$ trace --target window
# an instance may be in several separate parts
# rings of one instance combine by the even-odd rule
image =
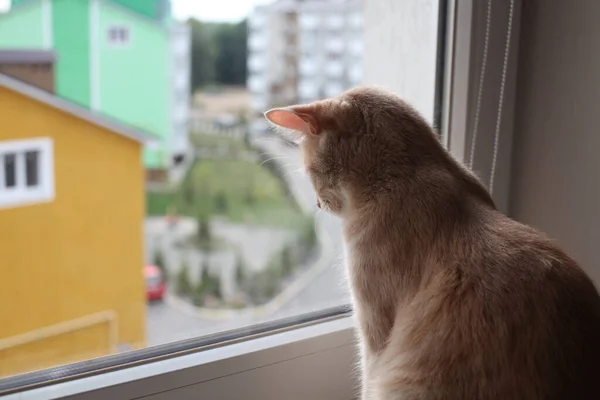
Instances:
[[[130,36],[130,31],[129,27],[125,26],[111,26],[107,32],[107,40],[110,45],[115,46],[125,46],[129,44],[131,39]]]
[[[12,207],[49,201],[53,199],[54,195],[52,141],[48,138],[39,139],[4,141],[0,141],[0,208]]]
[[[321,19],[318,14],[307,12],[305,12],[300,14],[299,23],[300,27],[304,30],[312,30],[316,29],[319,25],[321,21]]]
[[[106,46],[97,46],[99,63],[90,65],[91,83],[75,74],[55,90],[59,99],[79,99],[78,87],[90,87],[90,97],[101,97],[92,118],[59,123],[40,114],[17,114],[16,121],[34,121],[37,128],[48,125],[60,138],[60,152],[52,153],[52,142],[46,139],[9,147],[0,129],[0,228],[13,234],[8,246],[0,240],[0,254],[11,261],[11,269],[0,273],[7,289],[0,293],[16,306],[0,314],[0,390],[21,391],[28,385],[39,385],[38,398],[65,396],[139,379],[194,368],[193,376],[216,385],[208,398],[261,398],[230,392],[245,387],[217,377],[238,377],[253,367],[258,373],[251,381],[270,382],[259,371],[285,371],[301,362],[303,370],[321,357],[344,365],[328,378],[316,368],[307,368],[316,382],[334,385],[345,394],[318,395],[319,384],[305,385],[283,374],[280,382],[292,382],[308,398],[351,398],[353,385],[348,371],[353,364],[352,325],[348,318],[349,295],[343,277],[341,221],[317,211],[310,179],[299,171],[301,160],[297,148],[271,130],[261,114],[268,109],[333,96],[360,83],[381,83],[398,91],[395,79],[422,85],[424,112],[434,108],[436,88],[438,0],[404,0],[400,3],[428,2],[416,11],[390,5],[392,0],[370,0],[359,6],[357,1],[332,2],[327,8],[295,0],[262,4],[248,16],[249,32],[243,23],[220,26],[189,22],[190,57],[165,44],[172,43],[168,29],[135,30],[135,46],[131,46],[133,28],[124,23],[111,25],[99,39],[114,47],[129,46],[118,58],[103,53]],[[143,134],[143,145],[106,128],[107,121]],[[151,397],[154,385],[139,384],[134,395],[98,394],[99,398]],[[193,377],[161,383],[165,398],[188,398],[168,392],[176,385],[197,384]],[[298,1],[298,29],[282,37],[294,2]],[[45,207],[11,210],[11,206],[53,200],[55,179],[61,195]],[[98,2],[127,21],[133,11]],[[79,56],[66,50],[59,59],[75,62]],[[178,100],[183,93],[191,93],[187,110]],[[181,63],[187,63],[191,79],[183,79]],[[262,398],[295,398],[270,392]],[[191,15],[171,20],[173,24],[185,23]],[[402,52],[401,61],[391,62],[396,51]],[[130,364],[143,364],[146,370],[125,367]],[[178,30],[179,43],[185,43],[183,30]],[[225,363],[222,370],[212,369],[217,362]],[[173,0],[175,9],[185,0]],[[25,303],[31,312],[19,308]]]
[[[333,31],[337,31],[341,30],[344,26],[344,17],[341,15],[332,14],[334,15],[329,15],[326,20],[326,25],[329,30]]]

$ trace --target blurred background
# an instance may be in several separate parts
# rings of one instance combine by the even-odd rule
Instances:
[[[180,0],[0,0],[0,211],[0,267],[4,289],[0,293],[0,304],[18,304],[17,308],[0,307],[0,377],[239,327],[349,303],[341,265],[340,222],[327,215],[316,216],[315,197],[308,179],[301,171],[297,148],[270,132],[262,114],[271,107],[308,102],[336,95],[363,82],[363,65],[376,72],[380,62],[364,63],[364,5],[362,0],[226,0],[211,3]],[[429,0],[421,10],[432,21],[430,38],[436,38],[437,2]],[[435,41],[430,41],[428,66],[432,80],[435,72]],[[432,95],[423,102],[429,117],[433,108],[433,90],[418,90]]]

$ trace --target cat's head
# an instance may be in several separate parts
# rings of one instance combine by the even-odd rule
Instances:
[[[309,175],[318,198],[317,203],[320,207],[341,217],[351,207],[386,189],[391,182],[395,184],[405,176],[411,175],[420,162],[419,155],[427,152],[433,146],[439,145],[427,123],[409,106],[394,94],[375,87],[360,87],[346,92],[336,97],[307,104],[273,109],[266,112],[265,116],[281,133],[298,141],[303,157],[304,166]]]

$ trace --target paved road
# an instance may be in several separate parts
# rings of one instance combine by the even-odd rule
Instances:
[[[280,318],[347,303],[349,299],[343,276],[343,268],[341,260],[342,248],[340,231],[341,227],[338,219],[320,212],[317,216],[316,223],[321,224],[329,234],[329,238],[335,254],[339,254],[338,260],[333,262],[331,267],[326,269],[302,290],[295,297],[275,313],[263,319],[227,320],[206,320],[172,307],[164,303],[152,304],[148,306],[147,323],[147,340],[149,345],[154,345],[235,328],[266,320]],[[285,146],[278,141],[271,139],[260,140],[256,143],[266,152],[276,157],[288,180],[294,195],[301,206],[307,212],[316,212],[315,195],[307,176],[298,171],[300,159],[296,149]]]

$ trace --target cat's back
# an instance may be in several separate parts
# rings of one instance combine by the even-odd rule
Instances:
[[[419,382],[420,387],[439,388],[436,394],[425,398],[522,399],[600,399],[600,375],[595,367],[600,360],[600,297],[592,282],[577,263],[539,232],[495,213],[493,218],[467,235],[464,248],[441,270],[404,311],[399,312],[386,357],[392,356],[396,361],[388,360],[412,384],[406,385],[401,379],[394,384],[401,391]]]
[[[526,375],[533,391],[530,398],[557,399],[600,399],[600,377],[596,366],[600,359],[600,296],[592,281],[580,266],[544,234],[499,214],[495,214],[495,220],[488,224],[487,242],[483,244],[478,268],[481,275],[479,300],[490,306],[488,313],[489,321],[497,320],[492,326],[502,326],[505,330],[496,331],[499,348],[505,352],[496,355]]]

